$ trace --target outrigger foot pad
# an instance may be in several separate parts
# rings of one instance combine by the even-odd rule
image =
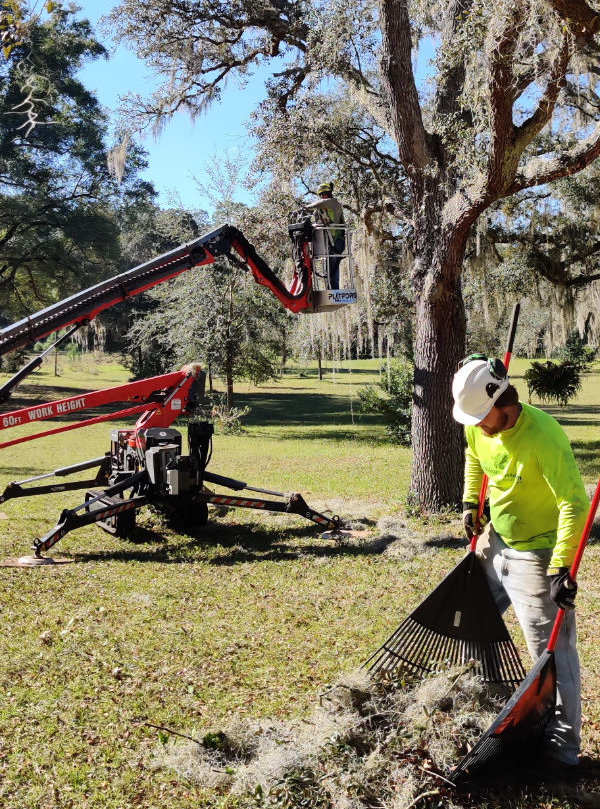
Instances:
[[[348,539],[364,539],[371,533],[367,530],[341,529],[337,530],[326,531],[321,534],[322,539],[341,541]]]
[[[58,566],[63,564],[72,563],[74,559],[54,559],[50,557],[45,557],[32,555],[15,558],[4,559],[0,564],[1,567],[23,568],[27,568],[47,566]]]

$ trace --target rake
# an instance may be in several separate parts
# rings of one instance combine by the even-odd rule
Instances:
[[[483,736],[448,777],[454,783],[472,776],[475,771],[485,766],[504,754],[514,751],[525,744],[532,746],[553,718],[556,706],[557,683],[555,657],[555,649],[565,612],[559,608],[547,646],[527,676]],[[588,515],[570,571],[571,578],[575,579],[584,550],[588,540],[600,499],[600,482],[599,478]]]
[[[484,570],[475,553],[478,536],[474,535],[471,540],[469,552],[438,586],[403,622],[363,665],[372,673],[384,671],[391,675],[398,666],[417,674],[426,674],[448,665],[456,665],[472,660],[477,661],[477,670],[487,682],[500,683],[515,687],[522,681],[526,674],[518,652],[508,633],[500,612],[493,598]],[[518,303],[513,308],[506,351],[503,365],[508,370],[520,307]],[[483,511],[488,479],[484,474],[479,495],[477,518],[478,526]]]

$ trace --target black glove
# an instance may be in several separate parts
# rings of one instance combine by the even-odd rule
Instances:
[[[550,592],[552,599],[558,607],[566,611],[574,609],[575,605],[575,597],[577,593],[577,582],[570,578],[569,568],[565,567],[560,567],[557,572],[550,574]]]
[[[476,526],[477,518],[478,504],[469,502],[463,502],[463,526],[467,537],[470,541],[474,535],[478,535],[482,531],[488,520],[486,514],[482,513],[479,523],[479,531]]]

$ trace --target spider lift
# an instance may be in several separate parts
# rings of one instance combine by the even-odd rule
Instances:
[[[170,426],[179,415],[192,416],[203,395],[205,374],[196,363],[181,370],[147,379],[0,414],[0,431],[118,402],[128,405],[121,409],[32,434],[26,434],[0,443],[0,450],[35,439],[109,420],[140,414],[133,428],[111,430],[111,449],[103,456],[9,484],[0,495],[0,505],[11,499],[88,488],[83,504],[63,510],[55,526],[33,542],[34,556],[16,560],[20,567],[53,562],[42,555],[71,530],[94,523],[113,534],[126,536],[134,530],[136,510],[149,503],[162,511],[170,522],[180,527],[203,526],[208,520],[208,505],[256,509],[297,514],[329,530],[333,538],[342,534],[339,516],[328,517],[310,508],[299,493],[288,494],[252,487],[245,482],[206,471],[212,452],[213,424],[193,420],[188,423],[188,454],[183,454],[181,433]],[[295,313],[328,311],[356,301],[356,291],[336,290],[324,290],[319,270],[318,238],[313,224],[307,220],[289,225],[295,265],[294,278],[289,291],[237,228],[226,224],[195,240],[55,304],[0,331],[0,356],[67,327],[67,332],[0,387],[0,404],[8,399],[18,384],[38,367],[46,355],[102,311],[193,268],[211,264],[217,256],[227,256],[235,265],[248,267],[257,283],[268,288],[286,308]],[[96,475],[88,480],[32,485],[51,477],[62,478],[95,467]],[[207,489],[206,482],[237,492],[244,490],[278,499],[219,494]],[[347,250],[348,278],[352,281],[351,250]]]

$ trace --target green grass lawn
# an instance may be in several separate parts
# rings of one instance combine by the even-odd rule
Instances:
[[[344,547],[319,538],[317,529],[298,518],[237,510],[212,523],[198,536],[175,534],[150,512],[142,513],[136,542],[117,539],[92,526],[71,533],[54,548],[52,554],[75,562],[50,569],[0,569],[2,636],[0,664],[0,806],[13,809],[169,807],[231,806],[167,770],[152,767],[160,743],[152,723],[197,736],[235,717],[287,717],[307,715],[324,685],[361,663],[464,554],[455,542],[442,543],[436,552],[405,559],[377,552],[371,545]],[[275,385],[240,386],[237,404],[251,406],[244,436],[216,435],[210,469],[267,489],[302,492],[309,504],[374,526],[377,517],[393,514],[426,543],[441,537],[460,536],[459,517],[403,518],[402,507],[409,476],[410,450],[387,445],[383,426],[357,413],[357,388],[377,378],[378,361],[363,361],[330,371],[320,383],[311,369],[291,372]],[[600,700],[596,623],[598,611],[600,562],[597,543],[591,545],[582,564],[579,605],[584,692],[584,753],[600,757]],[[100,455],[108,448],[108,423],[3,450],[0,492],[8,482]],[[0,507],[0,559],[28,554],[31,539],[51,527],[63,507],[81,503],[82,494],[11,500]],[[64,360],[61,377],[53,378],[51,366],[36,373],[4,408],[124,383],[128,375],[119,365],[84,363],[72,370]],[[549,410],[560,419],[574,445],[586,482],[595,481],[600,467],[600,374],[587,375],[581,397],[564,412]],[[521,392],[525,363],[517,359],[512,367]],[[548,806],[530,795],[519,807]],[[0,430],[0,441],[14,435]]]

